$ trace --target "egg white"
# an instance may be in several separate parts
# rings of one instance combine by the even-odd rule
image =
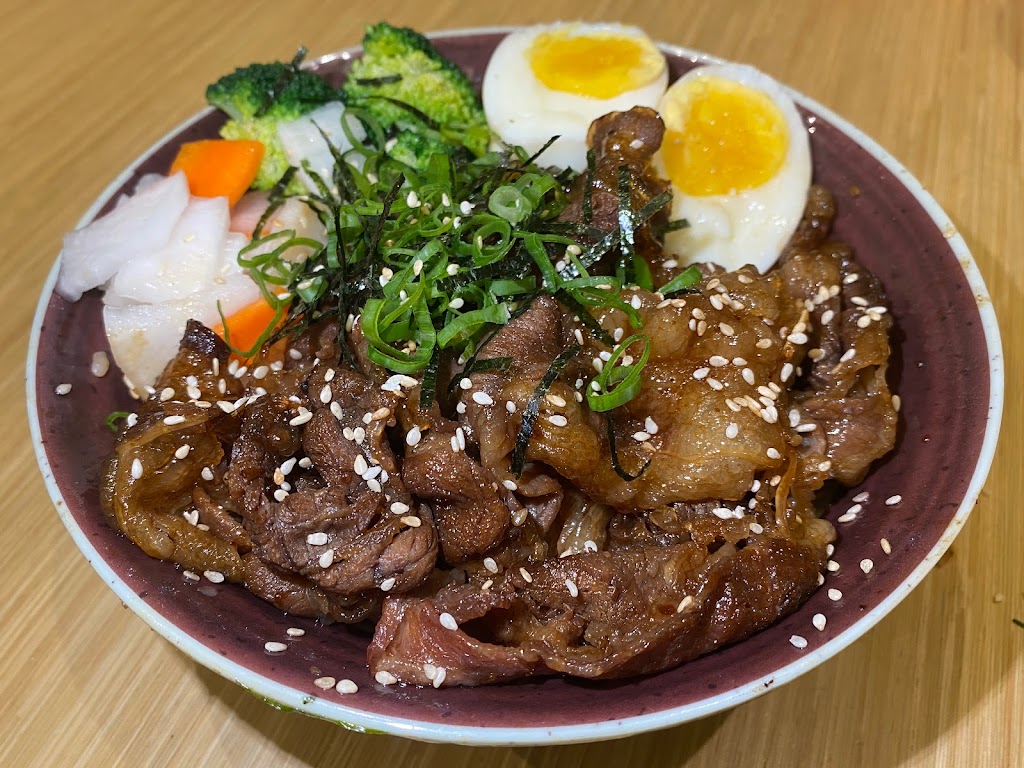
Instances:
[[[529,59],[529,49],[539,34],[568,26],[564,24],[534,26],[514,31],[497,46],[490,60],[483,80],[482,101],[490,128],[504,143],[520,145],[534,154],[554,135],[560,136],[538,159],[541,164],[572,168],[580,172],[586,168],[587,132],[592,121],[610,112],[627,110],[635,106],[656,107],[667,86],[667,64],[657,78],[648,84],[607,99],[592,98],[550,89],[534,76]],[[651,44],[649,39],[639,28],[615,24],[580,24],[568,25],[574,33],[611,35],[634,38]]]
[[[774,264],[802,218],[806,203],[812,172],[810,149],[807,130],[792,100],[776,81],[753,67],[735,64],[706,65],[693,70],[673,84],[662,99],[659,108],[668,130],[672,130],[673,116],[679,116],[678,96],[686,91],[686,84],[695,79],[711,77],[733,81],[766,94],[781,112],[788,132],[788,147],[782,165],[772,178],[755,188],[725,194],[698,196],[685,194],[673,185],[672,219],[687,219],[689,227],[667,233],[665,239],[665,253],[680,264],[715,263],[731,271],[751,263],[763,273]],[[655,156],[655,167],[664,177],[668,177],[660,152]]]

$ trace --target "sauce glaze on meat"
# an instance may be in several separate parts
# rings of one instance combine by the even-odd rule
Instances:
[[[650,462],[641,478],[628,482],[614,470],[604,417],[589,410],[580,394],[605,346],[552,298],[543,296],[496,334],[479,358],[510,357],[508,370],[471,373],[470,387],[421,411],[418,379],[391,375],[368,360],[358,323],[347,336],[358,365],[344,363],[334,323],[324,323],[236,368],[222,340],[198,323],[190,323],[180,347],[131,425],[124,428],[105,472],[101,502],[112,524],[150,555],[199,571],[215,570],[286,612],[341,622],[376,622],[368,668],[414,684],[477,685],[554,672],[599,680],[664,670],[756,632],[792,611],[815,589],[836,532],[814,503],[826,483],[856,484],[894,444],[897,418],[886,380],[891,322],[880,285],[843,244],[828,239],[836,208],[827,190],[813,187],[804,220],[778,265],[764,276],[749,267],[728,274],[709,268],[693,292],[670,298],[633,288],[622,294],[642,315],[651,350],[640,394],[610,414],[619,462],[631,470]],[[644,174],[661,137],[658,117],[637,110],[596,120],[590,135],[597,154],[595,223],[607,208],[600,189],[611,165],[629,165],[638,195],[657,194],[661,188]],[[525,406],[556,355],[580,338],[584,347],[543,399],[520,477],[512,474],[512,454]],[[660,278],[674,275],[656,259],[657,242],[649,230],[637,239]],[[605,310],[596,317],[610,335],[629,325],[619,310]],[[625,155],[624,135],[644,136],[644,150]],[[571,198],[567,216],[579,216],[578,198]]]

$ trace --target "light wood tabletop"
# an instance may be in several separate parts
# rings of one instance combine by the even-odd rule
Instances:
[[[1024,4],[1017,0],[839,0],[835,1],[675,0],[671,4],[520,0],[513,3],[426,3],[220,2],[41,0],[8,4],[0,15],[0,142],[2,258],[7,277],[0,285],[8,320],[0,325],[0,341],[9,361],[0,373],[0,430],[5,446],[0,482],[7,490],[0,512],[3,533],[0,678],[0,766],[470,766],[973,766],[1024,766],[1024,630],[1011,620],[1024,617],[1023,402],[1014,384],[1024,372],[1024,272],[1019,264],[1024,234]],[[508,749],[429,745],[389,736],[359,735],[301,715],[277,711],[188,659],[123,607],[80,555],[49,500],[33,455],[25,407],[24,360],[36,300],[65,233],[119,171],[177,123],[202,108],[205,84],[241,64],[290,56],[301,43],[315,56],[358,43],[364,24],[384,19],[426,31],[536,22],[561,18],[613,19],[640,25],[658,39],[753,64],[838,112],[886,147],[917,176],[957,223],[988,284],[1003,332],[1009,388],[1001,442],[988,483],[966,527],[942,562],[898,608],[852,647],[794,682],[735,709],[692,724],[603,744]]]

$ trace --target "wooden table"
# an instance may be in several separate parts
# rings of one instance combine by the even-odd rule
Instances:
[[[1024,631],[1010,622],[1024,615],[1022,398],[1012,389],[1007,400],[1002,443],[979,506],[945,560],[903,604],[856,645],[797,681],[725,714],[663,732],[603,744],[525,749],[478,749],[420,744],[394,737],[357,735],[299,715],[278,712],[190,661],[124,609],[78,553],[51,506],[33,458],[25,414],[22,369],[32,312],[63,235],[120,168],[203,104],[204,85],[241,63],[289,56],[302,43],[316,55],[359,42],[363,25],[382,18],[428,30],[573,18],[620,19],[642,26],[658,38],[754,64],[854,121],[911,169],[958,223],[988,282],[1006,342],[1007,380],[1013,385],[1024,372],[1018,345],[1024,330],[1024,281],[1018,260],[1024,238],[1024,4],[1017,0],[862,0],[769,2],[676,0],[663,9],[601,0],[460,4],[447,0],[410,4],[383,1],[366,8],[344,3],[40,0],[6,5],[0,25],[0,153],[4,279],[0,291],[9,322],[0,323],[0,341],[10,360],[0,373],[0,429],[7,458],[0,469],[6,500],[0,507],[3,534],[0,681],[0,765],[7,766],[327,766],[558,766],[593,765],[648,766],[1024,766]]]

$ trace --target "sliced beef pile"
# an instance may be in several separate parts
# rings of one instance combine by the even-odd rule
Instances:
[[[603,679],[660,671],[750,635],[792,611],[817,587],[835,531],[815,510],[815,496],[828,481],[854,484],[895,444],[896,412],[886,379],[891,322],[880,285],[830,233],[836,205],[826,190],[813,187],[802,222],[777,267],[763,276],[750,266],[728,274],[709,265],[694,288],[670,297],[633,287],[620,293],[624,304],[593,310],[598,329],[548,295],[535,297],[466,360],[443,359],[432,403],[421,403],[422,379],[393,373],[372,363],[358,321],[347,335],[355,363],[344,362],[336,324],[324,323],[240,366],[213,332],[193,322],[153,394],[122,434],[106,472],[102,501],[112,523],[149,554],[199,570],[216,570],[287,612],[348,622],[378,620],[368,655],[371,674],[387,672],[404,683],[472,686],[549,673]],[[621,195],[628,187],[632,208],[642,208],[666,188],[648,167],[664,130],[653,110],[636,109],[595,120],[589,135],[596,162],[571,190],[563,219],[592,242],[617,229]],[[624,363],[648,354],[639,390],[627,403],[604,413],[590,409],[587,398],[618,341],[643,334],[621,352]],[[660,285],[673,275],[658,260],[661,213],[635,233]],[[560,371],[551,367],[572,346],[579,351]]]
[[[336,327],[317,329],[300,338],[282,360],[253,360],[248,370],[230,363],[227,347],[207,328],[191,322],[175,360],[165,369],[154,396],[140,408],[137,421],[125,430],[106,469],[102,503],[113,523],[149,554],[200,571],[218,571],[288,612],[350,622],[376,616],[385,593],[411,590],[431,575],[437,555],[437,538],[430,509],[412,498],[403,484],[385,430],[394,420],[395,397],[337,362]]]

